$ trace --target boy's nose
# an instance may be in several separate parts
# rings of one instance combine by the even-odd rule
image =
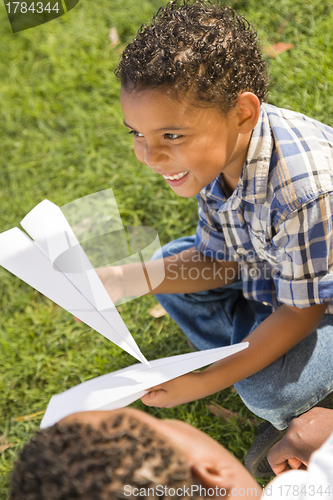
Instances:
[[[164,164],[166,159],[166,155],[157,148],[147,147],[145,147],[144,154],[144,163],[151,167],[151,168],[155,168],[160,166]]]

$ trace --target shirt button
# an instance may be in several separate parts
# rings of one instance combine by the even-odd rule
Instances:
[[[251,268],[249,271],[249,276],[253,279],[254,279],[258,278],[259,274],[259,270],[256,268]]]
[[[241,256],[242,254],[243,256],[246,252],[246,249],[243,247],[241,246],[236,249],[236,253]]]
[[[258,252],[261,256],[265,256],[265,250],[262,246],[261,248],[259,248]]]

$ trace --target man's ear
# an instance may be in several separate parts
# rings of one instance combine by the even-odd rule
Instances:
[[[257,96],[251,92],[243,92],[239,97],[237,101],[235,109],[237,117],[237,120],[239,129],[239,133],[244,134],[251,132],[254,128],[257,123],[259,118],[260,108],[260,104],[259,100]]]
[[[215,497],[220,498],[224,496],[227,498],[232,496],[233,499],[243,500],[252,497],[252,493],[253,493],[260,498],[262,491],[259,485],[240,462],[231,455],[228,465],[224,460],[221,464],[204,463],[196,464],[191,466],[192,473],[195,479],[206,489],[212,488],[215,493]],[[244,495],[249,489],[251,492],[251,496]]]
[[[236,477],[235,470],[231,467],[225,467],[219,469],[214,466],[210,464],[202,464],[198,465],[192,465],[192,472],[195,478],[197,478],[202,485],[206,488],[221,489],[225,489],[228,497],[228,493],[236,484]]]

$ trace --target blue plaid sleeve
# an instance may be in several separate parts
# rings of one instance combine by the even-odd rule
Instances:
[[[277,271],[274,276],[277,298],[282,303],[301,308],[330,301],[333,297],[333,192],[324,194],[295,211],[282,222],[273,240],[277,258]]]

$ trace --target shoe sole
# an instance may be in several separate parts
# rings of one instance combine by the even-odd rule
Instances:
[[[287,433],[287,429],[281,431],[270,425],[263,433],[258,436],[246,455],[244,463],[247,470],[254,476],[261,478],[267,478],[275,475],[271,468],[267,459],[267,454],[270,448],[280,440]]]

